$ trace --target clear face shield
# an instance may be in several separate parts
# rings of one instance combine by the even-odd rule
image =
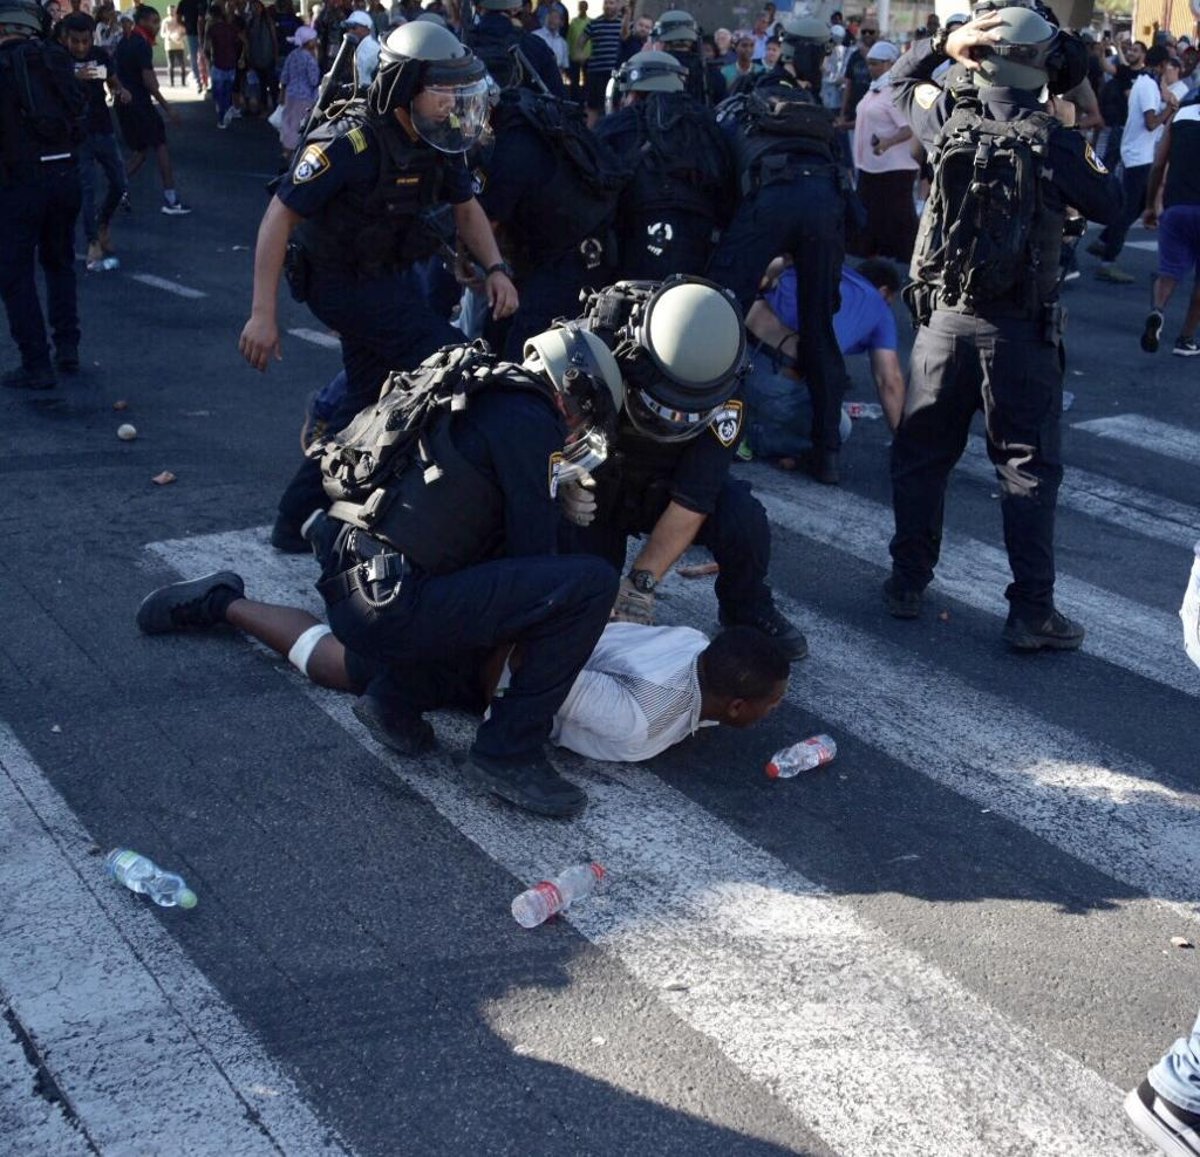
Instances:
[[[439,151],[451,154],[465,153],[480,139],[488,122],[490,105],[488,84],[485,77],[466,85],[456,86],[431,85],[421,90],[413,99],[410,110],[413,127],[423,140]]]

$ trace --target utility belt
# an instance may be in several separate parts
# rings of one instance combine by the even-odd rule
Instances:
[[[982,307],[973,306],[960,302],[951,304],[940,301],[936,287],[920,282],[910,282],[901,293],[912,315],[914,329],[928,324],[935,310],[977,317],[988,321],[1016,320],[1037,322],[1040,332],[1040,341],[1056,346],[1062,339],[1066,329],[1068,310],[1059,302],[1044,303],[1031,308],[1003,302],[989,303]]]
[[[768,154],[755,164],[741,177],[741,189],[743,196],[748,196],[766,186],[783,183],[790,183],[802,177],[832,176],[837,182],[840,191],[844,193],[851,187],[849,175],[843,167],[830,160],[799,154]]]
[[[331,607],[359,592],[370,605],[380,607],[390,604],[399,595],[405,579],[415,575],[417,571],[400,552],[355,528],[349,534],[342,549],[344,562],[348,557],[357,560],[345,570],[318,581],[316,585],[327,606]]]

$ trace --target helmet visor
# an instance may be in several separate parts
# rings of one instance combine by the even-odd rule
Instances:
[[[414,98],[410,112],[414,129],[427,143],[439,151],[451,154],[464,153],[479,140],[487,124],[489,112],[489,88],[485,77],[470,84],[457,86],[428,85]]]

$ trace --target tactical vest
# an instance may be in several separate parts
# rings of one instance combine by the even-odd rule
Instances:
[[[314,443],[305,453],[320,462],[325,490],[334,501],[329,515],[356,526],[403,554],[409,562],[431,576],[448,574],[500,555],[504,540],[504,496],[495,482],[465,458],[455,446],[453,433],[472,396],[485,390],[535,393],[553,403],[554,387],[545,379],[512,364],[501,363],[481,344],[445,348],[427,359],[415,371],[392,374],[378,403],[363,410],[344,430]]]
[[[520,41],[522,33],[511,25],[505,32],[497,32],[487,28],[476,28],[470,34],[470,48],[482,62],[491,76],[502,89],[508,89],[520,83],[522,69],[517,59],[515,51]]]
[[[913,280],[932,291],[934,307],[983,316],[1035,318],[1056,297],[1065,213],[1058,198],[1044,196],[1052,177],[1048,163],[1048,139],[1060,122],[1036,110],[1017,120],[1000,122],[989,118],[979,100],[962,98],[939,133],[930,157],[935,177],[920,225],[910,270]]]
[[[57,42],[32,37],[0,46],[0,181],[9,184],[38,174],[46,158],[61,157],[66,164],[85,136],[86,93],[74,76],[72,58]]]
[[[729,98],[718,107],[718,120],[734,119],[738,130],[735,140],[735,151],[742,194],[748,195],[764,185],[788,179],[790,174],[807,162],[817,166],[835,164],[833,120],[831,111],[824,108],[805,90],[776,83],[761,84],[752,91]]]
[[[387,271],[402,269],[437,252],[444,241],[425,223],[434,218],[444,179],[442,156],[436,150],[411,143],[404,138],[402,126],[377,123],[369,118],[362,101],[354,101],[347,111],[315,128],[296,155],[302,157],[307,146],[325,144],[359,129],[380,152],[379,175],[374,187],[347,185],[316,214],[298,227],[297,236],[317,268],[331,268],[372,277]]]

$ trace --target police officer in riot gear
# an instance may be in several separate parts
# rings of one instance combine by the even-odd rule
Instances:
[[[662,280],[674,274],[703,275],[721,231],[733,215],[737,199],[736,169],[731,149],[712,112],[685,92],[686,70],[672,55],[644,50],[624,62],[613,76],[614,103],[620,106],[595,125],[595,134],[611,146],[632,171],[618,203],[617,226],[618,271],[622,280]]]
[[[405,270],[439,249],[443,242],[425,223],[439,205],[450,204],[460,240],[486,271],[486,292],[494,317],[513,313],[519,301],[485,215],[472,195],[464,154],[484,131],[488,112],[488,88],[484,66],[447,29],[416,21],[393,31],[383,45],[378,72],[364,102],[354,101],[310,132],[264,213],[256,245],[253,307],[238,346],[250,365],[261,371],[281,356],[276,317],[277,286],[286,261],[292,295],[306,302],[321,322],[340,335],[348,389],[330,423],[337,430],[376,396],[390,370],[414,366],[427,355],[462,338],[403,275]],[[283,550],[306,550],[299,528],[315,508],[327,505],[314,464],[305,462],[282,497],[271,542]]]
[[[736,395],[745,366],[745,337],[740,310],[727,293],[700,278],[676,278],[663,283],[621,283],[590,298],[585,321],[612,346],[627,387],[614,453],[593,478],[573,479],[563,490],[564,513],[573,525],[563,536],[569,548],[601,555],[620,571],[624,565],[628,535],[646,536],[627,575],[623,578],[613,617],[646,624],[653,621],[655,587],[693,542],[709,548],[720,568],[715,587],[723,626],[749,625],[779,640],[793,661],[808,654],[805,637],[777,611],[766,579],[770,553],[770,534],[766,514],[746,483],[729,479],[729,467],[742,433],[743,403]]]
[[[33,0],[0,0],[0,214],[6,233],[0,249],[0,293],[22,364],[0,376],[0,383],[10,388],[45,389],[56,385],[45,319],[38,298],[34,266],[40,263],[45,277],[49,320],[58,368],[71,373],[79,369],[79,339],[73,231],[83,197],[75,152],[82,141],[86,96],[75,78],[71,59],[62,45],[49,40],[49,14]]]
[[[567,94],[552,51],[543,39],[523,30],[517,18],[521,7],[521,0],[477,0],[476,5],[480,13],[474,27],[466,32],[466,40],[500,87],[506,89],[528,84],[552,96],[565,98]]]
[[[705,61],[701,48],[701,38],[699,26],[691,14],[682,10],[668,10],[659,17],[652,30],[650,38],[654,48],[674,56],[687,70],[686,91],[696,100],[712,108],[727,96],[727,84],[719,66]]]
[[[1013,126],[1012,140],[1021,132],[1040,132],[1046,144],[1036,176],[1041,190],[1030,210],[1022,252],[1004,255],[1017,273],[994,286],[962,292],[963,277],[979,278],[981,266],[963,269],[954,249],[941,241],[956,222],[948,194],[945,221],[932,194],[921,224],[911,272],[915,280],[906,295],[918,324],[905,407],[893,444],[891,468],[896,532],[891,542],[892,574],[884,585],[884,601],[892,616],[915,619],[938,558],[947,477],[963,451],[974,412],[983,409],[989,452],[1001,485],[1004,536],[1014,580],[1005,592],[1011,606],[1003,637],[1015,650],[1076,649],[1085,630],[1055,609],[1053,538],[1055,504],[1062,473],[1060,453],[1063,359],[1057,285],[1064,216],[1068,205],[1098,223],[1112,220],[1120,208],[1120,188],[1082,137],[1041,112],[1037,102],[1051,77],[1046,66],[1054,58],[1058,31],[1030,8],[1012,7],[986,15],[917,45],[891,69],[894,97],[935,162],[935,192],[941,187],[948,153],[938,147],[964,133],[960,154],[967,157],[993,121]],[[971,71],[977,95],[945,92],[930,82],[934,71],[948,58]],[[979,181],[960,181],[969,196]]]
[[[799,313],[806,323],[798,338],[797,363],[808,382],[813,401],[813,449],[807,468],[820,483],[837,484],[841,405],[849,381],[833,327],[843,260],[848,176],[837,160],[831,115],[818,102],[822,63],[831,43],[828,24],[811,17],[788,16],[783,22],[781,61],[775,70],[764,75],[751,92],[731,98],[717,115],[734,136],[743,199],[710,264],[707,276],[732,290],[745,311],[753,303],[769,262],[783,253],[793,256],[801,298]]]
[[[383,477],[380,490],[363,503],[335,501],[320,530],[323,576],[318,586],[328,606],[330,627],[348,649],[373,664],[368,689],[355,712],[383,742],[408,755],[428,749],[435,738],[421,715],[455,700],[454,668],[477,673],[483,656],[502,645],[519,645],[521,657],[509,686],[479,729],[466,762],[467,773],[502,798],[538,814],[569,817],[584,810],[586,795],[556,772],[542,753],[553,719],[602,632],[617,592],[618,578],[606,563],[590,556],[555,556],[560,517],[556,493],[565,481],[604,462],[622,398],[621,374],[601,339],[569,322],[532,338],[520,365],[500,363],[474,346],[445,349],[413,372],[394,376],[379,404],[363,412],[345,435],[362,443],[368,427],[386,432],[402,424],[386,419],[390,404],[402,407],[422,382],[434,392],[451,390],[455,363],[460,366],[459,384],[472,383],[461,404],[445,403],[412,452]],[[347,460],[335,437],[313,448],[333,494]]]

